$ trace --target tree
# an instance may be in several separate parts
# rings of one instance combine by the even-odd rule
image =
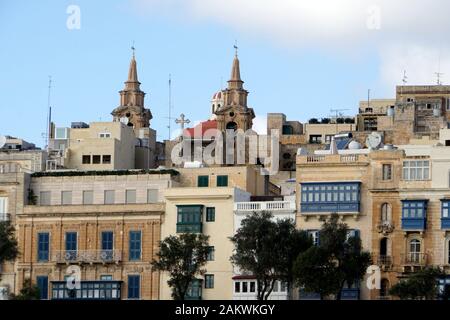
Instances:
[[[31,281],[29,278],[24,280],[22,289],[21,289],[19,294],[17,295],[11,294],[10,299],[13,300],[39,300],[40,298],[40,291],[37,285],[31,283]]]
[[[10,221],[4,221],[0,223],[0,265],[7,261],[11,261],[15,259],[19,254],[17,241],[15,237],[15,229],[13,225],[12,225]]]
[[[176,236],[170,236],[161,241],[159,247],[159,251],[157,254],[157,259],[152,261],[152,265],[155,270],[168,272],[170,277],[167,283],[172,290],[172,297],[176,300],[184,300],[189,286],[197,275],[201,275],[205,273],[204,267],[207,261],[209,236],[201,234],[194,234],[187,233]]]
[[[299,255],[294,265],[294,275],[296,284],[305,289],[305,291],[319,293],[322,298],[333,295],[337,300],[341,300],[341,293],[343,288],[346,283],[350,286],[362,280],[367,268],[371,263],[371,256],[369,252],[362,251],[361,241],[358,235],[349,237],[349,230],[347,224],[338,222],[339,218],[338,214],[332,214],[330,218],[325,221],[320,231],[320,242],[318,246],[309,249]]]
[[[318,124],[319,122],[317,118],[312,118],[309,120],[309,124]]]
[[[230,258],[231,262],[245,272],[249,273],[255,277],[257,282],[257,300],[267,300],[273,290],[275,282],[279,280],[287,282],[289,288],[293,278],[293,262],[298,254],[311,246],[311,241],[305,232],[296,230],[294,221],[288,219],[284,220],[272,221],[273,215],[268,212],[255,212],[242,220],[241,226],[233,237],[230,238],[235,247],[235,252]]]
[[[321,120],[321,124],[329,124],[331,122],[330,118],[322,118]]]
[[[400,281],[396,284],[390,289],[390,294],[398,297],[403,300],[408,299],[432,300],[438,298],[438,279],[445,276],[445,274],[440,268],[436,267],[430,267],[422,270],[412,275],[408,278]]]

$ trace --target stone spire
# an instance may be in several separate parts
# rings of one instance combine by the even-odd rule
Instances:
[[[127,81],[125,83],[125,89],[123,90],[140,90],[140,82],[138,81],[137,68],[137,63],[136,63],[134,50],[133,48],[133,53],[129,68]]]
[[[243,87],[243,83],[245,83],[241,80],[240,71],[240,66],[238,57],[237,52],[237,48],[236,50],[235,57],[234,57],[231,74],[230,80],[228,82],[228,88],[231,89],[242,89]]]
[[[137,69],[137,65],[135,57],[134,47],[132,47],[133,52],[129,67],[127,81],[126,79],[124,89],[120,91],[120,103],[119,107],[115,108],[112,113],[114,121],[125,121],[130,126],[132,126],[137,129],[149,127],[152,116],[150,110],[145,108],[144,103],[145,93],[140,88],[140,83],[138,80]]]

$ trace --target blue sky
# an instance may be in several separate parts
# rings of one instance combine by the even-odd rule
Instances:
[[[366,99],[368,87],[375,98],[390,98],[394,96],[395,84],[400,83],[402,70],[409,68],[410,79],[420,83],[430,83],[439,63],[440,72],[450,66],[446,58],[447,48],[434,39],[419,33],[409,27],[390,24],[390,19],[397,11],[386,1],[379,1],[385,18],[380,30],[369,30],[362,24],[367,18],[365,8],[355,12],[332,7],[325,13],[316,7],[295,7],[294,1],[286,0],[282,9],[270,9],[278,2],[270,0],[248,0],[243,9],[236,0],[211,0],[200,5],[198,0],[190,0],[70,1],[49,1],[0,0],[0,109],[2,113],[0,134],[18,136],[42,146],[46,123],[48,75],[53,77],[52,101],[54,122],[59,126],[69,126],[72,121],[111,121],[110,113],[119,103],[119,94],[126,78],[131,53],[130,46],[135,42],[139,79],[146,94],[146,104],[153,113],[152,127],[158,131],[158,141],[168,137],[168,75],[173,74],[173,116],[183,113],[194,122],[208,118],[210,114],[210,98],[229,77],[236,38],[240,49],[241,73],[246,89],[250,91],[249,104],[256,112],[259,126],[264,126],[264,117],[269,112],[284,112],[289,119],[304,121],[310,118],[328,116],[331,108],[346,108],[348,114],[356,113],[359,100]],[[81,11],[81,29],[71,31],[65,26],[68,15],[65,11],[69,5],[78,5]],[[436,12],[441,11],[443,2],[436,0]],[[436,25],[444,32],[450,28]],[[351,6],[353,0],[342,0]],[[242,9],[237,16],[233,11]],[[345,19],[357,15],[357,19]]]

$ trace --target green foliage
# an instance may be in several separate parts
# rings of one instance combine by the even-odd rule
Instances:
[[[355,119],[353,118],[345,118],[344,121],[346,124],[353,124],[355,123]]]
[[[295,223],[291,220],[279,220],[276,222],[272,221],[273,215],[267,212],[255,212],[242,220],[241,226],[233,237],[230,238],[235,247],[235,253],[230,257],[230,261],[244,272],[251,274],[256,278],[258,290],[257,295],[258,300],[267,300],[273,289],[276,280],[286,281],[289,286],[293,278],[293,262],[299,253],[302,252],[311,246],[311,241],[306,233],[295,229]]]
[[[438,298],[438,279],[445,276],[445,274],[440,268],[436,267],[430,267],[422,270],[412,275],[408,278],[400,281],[396,284],[390,289],[390,294],[398,297],[403,300],[408,299],[430,300]]]
[[[157,259],[152,261],[152,265],[155,270],[164,271],[169,273],[170,278],[167,283],[171,287],[173,300],[184,300],[190,283],[197,275],[201,275],[205,273],[204,267],[207,261],[208,249],[208,243],[209,237],[202,234],[194,234],[187,233],[174,236],[170,236],[161,241],[157,255]]]
[[[10,221],[4,221],[0,223],[0,264],[6,261],[11,261],[15,259],[19,254],[17,241],[15,237],[15,229],[13,225],[12,225]]]
[[[319,122],[317,118],[312,118],[309,120],[309,124],[318,124]]]
[[[25,279],[27,280],[24,280],[23,286],[18,295],[11,294],[10,299],[13,300],[39,300],[40,298],[40,291],[37,285],[33,284],[32,284],[30,279]]]
[[[330,123],[330,119],[328,118],[322,118],[321,121],[322,124],[326,124]]]
[[[349,230],[347,225],[338,221],[340,216],[333,214],[329,219],[325,221],[320,231],[320,243],[317,247],[313,247],[299,255],[294,265],[294,276],[297,284],[308,292],[315,292],[320,294],[322,298],[329,296],[334,296],[339,301],[342,289],[345,283],[350,286],[360,281],[363,277],[367,268],[371,263],[371,256],[369,252],[362,251],[361,241],[359,237],[354,236],[347,239],[347,235]]]
[[[96,171],[98,170],[86,171],[54,171],[40,172],[36,172],[31,175],[33,177],[48,177],[71,176],[96,176],[127,175],[150,174],[170,174],[171,176],[175,176],[179,175],[179,172],[173,169],[137,169],[135,170],[102,170]]]

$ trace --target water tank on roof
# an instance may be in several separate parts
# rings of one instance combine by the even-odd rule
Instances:
[[[387,110],[387,116],[393,117],[395,113],[395,108],[394,106],[390,106]]]
[[[350,150],[357,150],[362,149],[362,147],[360,143],[358,141],[354,140],[349,143],[348,148]]]

